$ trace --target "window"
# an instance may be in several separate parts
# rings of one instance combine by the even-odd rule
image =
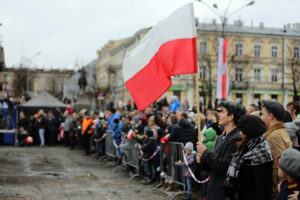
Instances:
[[[271,49],[271,57],[273,58],[277,58],[278,56],[278,47],[276,46],[272,46]]]
[[[204,66],[200,66],[199,69],[199,79],[201,80],[205,80],[206,75],[205,71],[205,67]]]
[[[243,54],[243,44],[239,43],[237,44],[235,44],[235,55],[238,56],[242,56]]]
[[[254,104],[258,105],[258,102],[260,102],[260,94],[255,94],[254,97]]]
[[[254,79],[254,82],[260,82],[261,80],[260,76],[261,78],[261,69],[259,68],[255,68],[254,71],[254,77],[253,75]]]
[[[243,100],[243,95],[239,93],[236,93],[236,103],[242,104]]]
[[[271,69],[271,82],[278,82],[278,70],[276,69]]]
[[[173,95],[178,97],[179,102],[181,98],[181,91],[173,91]]]
[[[207,53],[207,42],[205,41],[201,41],[200,44],[200,54],[202,55],[206,55]]]
[[[299,47],[294,47],[293,51],[294,49],[293,54],[294,59],[299,60],[300,56],[299,51]]]
[[[243,69],[241,68],[235,68],[235,81],[238,81],[239,82],[243,80]]]
[[[254,45],[254,57],[261,57],[261,45]]]
[[[273,101],[277,101],[278,99],[278,95],[273,95],[275,94],[271,95],[271,100]]]

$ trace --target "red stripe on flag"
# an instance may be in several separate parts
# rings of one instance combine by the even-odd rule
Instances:
[[[197,64],[196,49],[196,38],[190,38],[188,39],[179,39],[170,41],[163,44],[156,53],[149,63],[141,70],[131,78],[125,82],[126,87],[132,96],[139,110],[143,110],[150,105],[162,95],[166,92],[171,85],[171,80],[170,76],[182,74],[189,74],[198,72]]]
[[[227,52],[228,40],[224,38],[223,41],[223,64],[225,64],[227,59]]]

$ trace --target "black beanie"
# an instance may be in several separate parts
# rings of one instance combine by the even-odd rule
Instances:
[[[147,130],[146,133],[147,136],[149,137],[153,137],[153,131],[151,130]]]
[[[285,109],[284,109],[283,105],[275,101],[269,100],[263,100],[262,103],[263,103],[263,107],[265,107],[269,113],[272,113],[277,120],[282,121],[283,121],[285,113]]]
[[[260,117],[253,115],[245,115],[241,117],[238,122],[238,128],[249,138],[253,138],[261,136],[262,134],[266,132],[267,129],[265,124],[261,119]]]

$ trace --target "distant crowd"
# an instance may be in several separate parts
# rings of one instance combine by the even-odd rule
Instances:
[[[201,123],[201,134],[198,135],[197,113],[195,107],[190,109],[185,105],[181,105],[175,95],[169,103],[165,97],[151,106],[140,112],[131,107],[111,100],[107,102],[105,113],[88,110],[82,110],[77,113],[69,106],[64,110],[57,109],[46,113],[42,110],[32,116],[25,116],[24,112],[19,112],[18,131],[18,145],[23,146],[36,145],[45,146],[64,145],[72,150],[81,149],[84,155],[96,155],[97,159],[101,159],[105,154],[105,141],[110,137],[115,146],[116,165],[122,165],[124,159],[125,144],[134,137],[141,149],[141,159],[144,177],[143,184],[152,184],[163,181],[162,189],[171,191],[176,185],[166,178],[164,169],[160,169],[160,162],[164,163],[162,168],[168,168],[167,156],[161,158],[160,153],[167,155],[168,148],[163,149],[159,148],[162,144],[166,146],[174,142],[184,144],[184,160],[178,159],[173,165],[185,167],[184,174],[187,187],[187,199],[192,199],[192,193],[197,187],[201,187],[199,199],[217,200],[228,199],[299,199],[300,183],[300,154],[299,150],[300,138],[300,119],[299,115],[300,107],[299,102],[291,102],[284,106],[276,101],[263,100],[259,105],[251,104],[247,110],[242,104],[226,101],[221,103],[216,109],[209,109],[204,113],[199,115]],[[129,166],[125,166],[130,174],[133,169]],[[200,186],[196,180],[206,180]]]

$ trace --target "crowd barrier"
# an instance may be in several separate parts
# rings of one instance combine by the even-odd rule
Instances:
[[[164,144],[160,144],[160,155],[159,153],[160,161],[160,172],[164,172],[164,176],[163,178],[167,180],[182,186],[183,192],[176,193],[171,199],[172,199],[179,194],[186,193],[187,186],[185,181],[184,168],[183,166],[179,166],[174,164],[179,160],[184,161],[183,154],[184,144],[180,143],[171,142],[166,145]],[[123,152],[122,164],[130,166],[136,169],[136,173],[129,178],[129,180],[133,179],[134,177],[141,176],[140,172],[141,166],[141,150],[135,138],[130,140],[126,139],[120,146]],[[113,138],[111,137],[111,133],[108,133],[106,139],[105,147],[106,155],[111,157],[115,157],[115,153],[116,149],[113,143]],[[123,166],[119,166],[115,168],[112,170],[114,171]],[[162,185],[162,179],[161,182]]]
[[[105,154],[110,157],[115,158],[116,152],[116,150],[113,143],[112,133],[113,132],[109,131],[108,130],[107,135],[105,139]]]
[[[186,186],[184,172],[184,167],[182,166],[175,165],[175,163],[179,160],[183,161],[183,156],[182,151],[183,153],[184,144],[180,143],[171,142],[167,144],[160,144],[161,148],[160,157],[160,168],[161,172],[164,172],[166,178],[172,182],[173,182],[182,186],[184,191],[186,190]]]
[[[126,138],[126,143],[121,145],[124,155],[122,160],[123,164],[130,166],[136,169],[136,173],[132,175],[129,179],[130,180],[134,178],[135,177],[141,176],[140,173],[140,149],[137,144],[137,142],[135,138],[128,140]]]

